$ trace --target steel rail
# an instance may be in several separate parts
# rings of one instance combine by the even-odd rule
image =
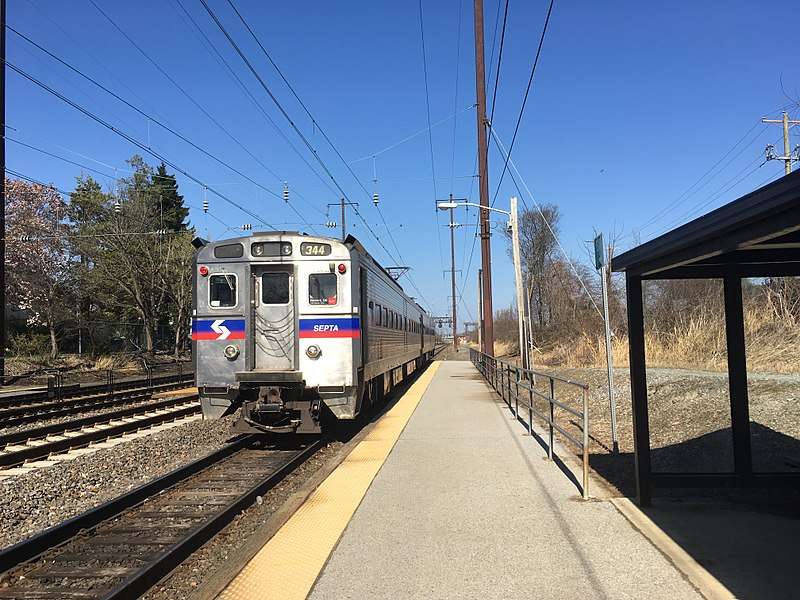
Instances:
[[[168,383],[155,384],[150,387],[143,387],[131,388],[114,394],[101,394],[75,398],[68,400],[46,402],[4,409],[0,409],[0,428],[5,429],[33,422],[46,420],[93,410],[99,410],[146,400],[156,393],[175,389],[185,383],[176,381]]]
[[[83,531],[88,530],[182,481],[213,464],[225,458],[245,445],[250,438],[246,437],[235,441],[201,458],[189,463],[102,504],[43,531],[27,539],[0,550],[0,573],[4,573],[34,559],[41,554],[63,543]]]
[[[26,447],[22,449],[0,453],[0,466],[9,467],[22,464],[28,461],[46,458],[51,454],[86,446],[92,443],[148,427],[188,416],[201,410],[198,402],[187,406],[132,421],[126,421],[100,429],[85,431],[79,430],[87,425],[93,426],[109,424],[113,421],[123,418],[147,414],[153,411],[180,405],[197,398],[197,393],[189,397],[183,396],[145,405],[140,405],[113,413],[73,420],[62,424],[57,424],[7,435],[0,438],[0,443],[9,444],[8,439],[29,441],[55,434],[66,434],[72,431],[81,431],[79,435],[71,435],[64,438]]]
[[[38,402],[50,400],[56,397],[61,400],[97,395],[113,391],[119,392],[138,387],[142,384],[153,385],[172,382],[181,383],[193,381],[193,372],[176,373],[165,375],[118,379],[109,376],[109,372],[104,370],[106,382],[63,384],[54,389],[48,388],[41,388],[0,395],[0,409],[8,409],[14,407],[30,405]],[[109,389],[109,380],[113,381],[112,389]]]
[[[139,597],[214,536],[244,510],[327,443],[326,438],[318,438],[303,448],[284,457],[265,450],[264,457],[272,459],[259,464],[245,453],[240,468],[253,465],[253,475],[227,478],[214,473],[214,468],[228,470],[232,467],[224,461],[231,459],[235,471],[238,452],[257,452],[246,447],[256,436],[245,436],[201,458],[0,552],[0,572],[25,570],[25,583],[19,587],[19,581],[0,591],[0,598],[40,596],[35,597],[78,597],[112,599]],[[233,492],[216,492],[213,502],[200,503],[203,512],[191,513],[197,519],[186,525],[165,525],[163,519],[151,527],[143,527],[139,520],[170,516],[170,511],[143,508],[161,502],[160,509],[180,507],[182,497],[220,482],[237,490]],[[137,566],[66,566],[71,562],[92,562],[104,556],[91,550],[119,545],[127,558],[146,564]],[[69,588],[61,586],[62,577],[82,579],[103,579],[103,583],[87,588]],[[161,547],[157,550],[144,550],[145,547]],[[68,543],[75,539],[74,547]]]

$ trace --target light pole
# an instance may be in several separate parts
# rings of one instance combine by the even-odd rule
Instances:
[[[484,206],[474,203],[452,199],[450,201],[438,202],[436,207],[440,210],[452,210],[462,206],[466,207],[470,206],[503,214],[509,217],[509,226],[512,236],[512,251],[514,262],[516,295],[518,310],[518,329],[520,357],[523,368],[531,369],[530,358],[526,350],[522,312],[524,311],[524,304],[523,285],[521,271],[521,257],[519,245],[519,235],[517,201],[517,197],[512,197],[510,201],[510,211]],[[482,302],[486,302],[485,296]]]

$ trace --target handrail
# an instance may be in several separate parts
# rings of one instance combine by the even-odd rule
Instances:
[[[470,348],[470,360],[484,378],[501,397],[517,419],[520,419],[519,408],[521,403],[528,411],[528,424],[529,430],[533,436],[533,414],[545,421],[549,428],[548,457],[553,460],[554,435],[556,431],[579,449],[582,455],[583,479],[581,492],[583,499],[588,499],[589,471],[589,418],[588,403],[589,385],[548,373],[522,368],[509,362]],[[556,399],[555,388],[556,381],[581,390],[582,411],[575,409]],[[581,420],[581,441],[556,422],[555,413],[556,407]],[[534,406],[534,395],[548,402],[550,416],[541,414]],[[537,378],[545,380],[549,383],[549,396],[533,388]],[[521,394],[520,388],[528,393]]]

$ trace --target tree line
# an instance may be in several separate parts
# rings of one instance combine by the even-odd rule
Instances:
[[[121,323],[136,323],[141,334],[127,341],[151,354],[160,346],[178,355],[185,346],[191,311],[192,229],[188,221],[188,211],[173,174],[168,173],[164,164],[153,167],[136,154],[128,162],[133,174],[117,180],[107,191],[92,177],[81,174],[67,200],[52,187],[15,179],[6,179],[6,293],[11,315],[10,348],[22,351],[35,335],[46,336],[48,354],[54,359],[67,345],[73,350],[78,342],[93,355],[114,349],[114,340],[120,338]]]

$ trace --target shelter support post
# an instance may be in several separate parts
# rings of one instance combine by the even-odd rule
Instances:
[[[642,281],[640,277],[626,274],[626,289],[628,313],[629,347],[629,358],[631,381],[632,409],[637,497],[640,506],[648,506],[651,502],[652,485],[651,474],[650,440],[646,372]]]
[[[742,297],[741,278],[727,275],[724,279],[724,296],[729,390],[731,414],[731,427],[733,439],[734,469],[737,476],[743,478],[751,477],[752,471],[752,464],[749,407],[743,307]]]

